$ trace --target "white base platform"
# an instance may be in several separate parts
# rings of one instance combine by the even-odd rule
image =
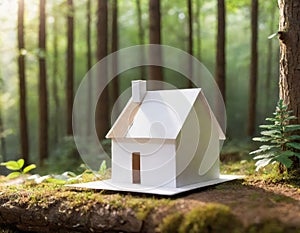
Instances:
[[[160,186],[155,187],[151,186],[145,186],[138,184],[113,183],[112,180],[95,181],[93,182],[65,185],[69,187],[95,189],[115,191],[126,192],[130,192],[150,194],[163,195],[169,196],[174,195],[185,192],[195,189],[201,188],[237,179],[241,178],[244,176],[232,175],[220,175],[220,178],[204,182],[189,185],[178,188],[175,188]]]

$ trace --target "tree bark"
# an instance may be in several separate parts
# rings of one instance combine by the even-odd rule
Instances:
[[[192,2],[191,0],[187,0],[188,12],[188,29],[189,33],[188,38],[188,53],[192,56],[193,56],[193,15]],[[192,57],[189,60],[189,87],[193,87],[193,68]]]
[[[216,63],[216,69],[215,73],[216,81],[220,90],[221,93],[225,103],[226,101],[226,58],[225,56],[226,36],[225,32],[226,28],[226,15],[225,4],[224,0],[218,0],[218,8],[217,6],[218,12],[218,21],[217,38],[217,42]]]
[[[273,49],[273,40],[269,38],[268,45],[267,63],[266,66],[266,81],[265,88],[266,86],[265,94],[266,92],[265,99],[266,102],[265,107],[265,111],[266,115],[268,114],[268,110],[269,110],[268,105],[271,88],[272,73],[272,69]],[[270,22],[269,26],[269,30],[270,36],[273,32],[274,34],[274,28],[273,28],[275,17],[276,4],[272,3],[271,10]]]
[[[300,18],[300,2],[291,0],[278,0],[280,14],[279,25],[280,54],[280,66],[279,89],[280,99],[283,99],[284,103],[288,105],[289,110],[293,110],[293,114],[298,118],[292,123],[300,124],[300,64],[300,30],[299,26]],[[300,167],[299,159],[294,157],[292,169],[299,169]]]
[[[19,115],[20,133],[21,151],[22,157],[25,161],[25,163],[29,163],[29,151],[28,128],[27,111],[26,102],[26,84],[25,61],[25,53],[24,30],[24,0],[19,0],[18,5],[18,47],[19,53],[18,57],[19,79],[19,111],[20,109]]]
[[[44,160],[48,158],[48,107],[47,90],[46,58],[46,15],[45,10],[46,0],[40,0],[39,10],[40,14],[39,31],[39,39],[38,43],[39,49],[39,103],[39,161],[40,165],[43,165]]]
[[[257,86],[258,66],[257,68],[258,58],[257,46],[258,34],[258,0],[252,0],[251,11],[251,62],[250,69],[249,98],[249,110],[248,131],[248,136],[253,136],[255,131],[256,108]]]
[[[67,68],[66,66],[67,71],[66,72],[67,76],[66,83],[66,88],[67,110],[67,135],[71,135],[73,134],[72,125],[72,110],[73,106],[74,90],[73,91],[74,85],[74,9],[73,0],[67,0],[68,11],[67,20]]]
[[[109,95],[107,86],[105,87],[107,81],[107,66],[97,74],[99,81],[100,86],[104,87],[104,89],[98,101],[96,109],[96,129],[99,140],[104,139],[107,132],[109,128]],[[98,17],[97,26],[97,61],[99,61],[107,56],[108,32],[108,25],[107,4],[107,0],[98,0],[98,6],[97,13]]]
[[[141,2],[140,0],[136,0],[137,15],[138,25],[138,34],[139,44],[141,45],[145,44],[145,32],[142,21],[142,17]],[[146,68],[145,66],[141,66],[140,69],[141,74],[140,72],[141,79],[145,79],[146,77]],[[141,56],[141,60],[144,61],[145,59],[145,55],[143,51],[140,55]]]
[[[289,109],[293,110],[293,114],[298,118],[297,123],[300,124],[300,71],[299,67],[300,61],[300,30],[298,22],[300,22],[300,2],[296,1],[288,0],[279,0],[280,14],[280,20],[279,25],[280,37],[280,79],[279,83],[280,93],[280,98],[284,100],[284,103],[289,105]]]
[[[118,0],[113,0],[112,3],[112,38],[111,51],[112,53],[117,51],[119,42],[118,39]],[[112,104],[116,104],[116,102],[119,96],[119,83],[118,76],[115,76],[113,80],[112,81]],[[113,60],[112,68],[113,70],[117,70],[118,68],[118,58],[115,59],[117,60]],[[117,105],[114,107],[118,109],[118,106]]]
[[[87,9],[87,15],[86,13],[87,19],[87,32],[86,36],[87,48],[87,55],[86,53],[87,59],[87,69],[88,75],[90,74],[89,71],[91,69],[92,65],[92,56],[91,37],[91,0],[87,0],[86,11]],[[88,77],[89,81],[88,80],[87,107],[87,113],[91,113],[92,111],[91,107],[92,101],[92,82],[90,78],[91,77]],[[91,135],[92,123],[93,122],[89,121],[87,123],[88,125],[87,130],[87,134],[88,136]]]
[[[7,160],[6,155],[6,144],[5,135],[2,135],[5,133],[5,129],[4,125],[3,114],[2,107],[0,104],[0,137],[1,149],[0,154],[2,158],[2,161],[6,161]]]
[[[57,20],[58,22],[58,17],[55,9],[53,9],[54,15],[53,14],[54,19],[53,26],[53,78],[52,85],[53,99],[55,104],[54,109],[54,119],[53,124],[54,130],[53,139],[55,146],[58,142],[58,140],[60,133],[59,134],[60,111],[60,100],[58,94],[58,58],[59,60],[58,51],[58,25]]]
[[[150,44],[161,44],[161,21],[160,4],[160,0],[149,0],[149,19],[150,23],[149,28],[150,28],[149,35],[149,40]],[[163,76],[162,67],[160,66],[149,66],[149,79],[152,80],[162,81],[163,80]],[[160,65],[162,62],[162,56],[161,51],[154,51],[150,50],[150,62],[156,60]]]
[[[196,7],[196,19],[195,21],[196,25],[196,29],[197,35],[196,36],[197,40],[196,38],[197,46],[197,56],[200,61],[201,61],[201,37],[200,39],[201,35],[201,26],[200,11],[202,6],[201,4],[201,0],[197,0],[196,3],[197,4]]]

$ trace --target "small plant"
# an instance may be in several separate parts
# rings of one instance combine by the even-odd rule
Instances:
[[[12,171],[14,171],[7,175],[7,178],[11,178],[10,179],[19,177],[19,176],[23,175],[36,168],[36,165],[34,164],[29,165],[23,168],[24,164],[24,159],[20,159],[16,161],[9,161],[0,163],[1,166],[5,166],[8,169]]]
[[[272,118],[266,118],[267,121],[272,122],[272,124],[266,125],[260,125],[260,128],[265,129],[261,133],[262,137],[256,137],[252,140],[267,143],[264,145],[260,146],[258,150],[253,151],[249,154],[256,155],[253,159],[258,160],[255,165],[257,170],[269,164],[279,162],[279,170],[282,174],[284,170],[291,167],[293,164],[293,157],[297,157],[300,158],[300,153],[296,151],[300,149],[300,143],[296,142],[296,140],[300,140],[300,135],[292,135],[296,131],[300,130],[300,125],[296,124],[289,124],[291,120],[297,119],[296,117],[291,115],[293,111],[288,111],[288,105],[283,104],[283,100],[279,100],[279,101],[276,107],[276,111],[273,113],[274,117]]]

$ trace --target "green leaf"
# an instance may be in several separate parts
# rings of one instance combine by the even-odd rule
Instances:
[[[289,141],[296,140],[300,140],[300,135],[291,135],[286,137]]]
[[[266,166],[272,162],[272,158],[267,158],[269,159],[264,159],[258,160],[255,164],[256,168],[256,172],[257,171],[261,168]]]
[[[286,143],[286,147],[287,145],[290,149],[291,148],[295,149],[300,150],[300,143],[294,142],[288,142],[290,143]]]
[[[261,125],[258,127],[262,128],[267,129],[279,129],[279,126],[277,125]]]
[[[284,156],[289,157],[294,156],[294,152],[289,150],[287,150],[282,152],[281,152],[277,155],[280,156]]]
[[[20,170],[24,165],[24,161],[25,163],[24,159],[20,159],[16,162],[19,164]]]
[[[298,125],[289,125],[285,126],[285,132],[288,132],[300,130],[300,125],[296,124]]]
[[[267,142],[271,140],[272,140],[272,138],[264,137],[255,137],[251,140],[256,141],[263,142]]]
[[[274,154],[272,153],[266,153],[264,154],[253,157],[255,158],[252,159],[257,160],[264,159],[273,158],[274,156]]]
[[[298,118],[294,116],[289,116],[285,119],[289,121],[290,120],[296,120]]]
[[[21,168],[18,163],[17,161],[7,161],[9,162],[4,162],[0,164],[1,166],[5,166],[7,169],[12,170],[20,170]]]
[[[27,173],[32,170],[36,168],[36,165],[34,164],[33,164],[26,166],[23,170],[23,174]]]
[[[294,156],[298,157],[300,160],[300,153],[294,152]]]
[[[106,162],[104,159],[101,164],[98,172],[101,174],[104,174],[107,168],[106,163]]]
[[[276,151],[281,147],[278,145],[263,145],[257,150],[253,151],[249,153],[251,155],[264,152],[269,151]]]
[[[46,182],[57,184],[61,185],[66,184],[66,181],[64,180],[57,179],[53,178],[50,178],[46,179]]]
[[[272,160],[282,163],[286,168],[289,168],[293,163],[293,161],[288,157],[284,155],[280,155],[276,157]]]
[[[21,174],[20,172],[13,172],[9,174],[8,173],[7,178],[11,179],[19,177]]]
[[[282,133],[278,130],[270,130],[266,131],[262,131],[261,134],[265,136],[271,136],[280,134]]]
[[[267,121],[272,121],[273,122],[278,121],[278,119],[272,118],[266,118]]]

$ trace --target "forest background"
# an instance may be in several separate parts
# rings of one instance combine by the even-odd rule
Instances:
[[[69,106],[81,81],[91,66],[95,64],[102,56],[99,44],[103,21],[99,20],[104,14],[100,2],[107,2],[107,19],[106,50],[107,54],[119,49],[150,42],[149,11],[149,1],[145,0],[128,1],[122,0],[101,0],[97,1],[85,0],[60,0],[52,1],[24,0],[23,28],[24,44],[20,46],[20,1],[14,0],[0,0],[0,81],[0,113],[1,161],[24,157],[24,137],[27,137],[27,157],[29,161],[51,164],[51,158],[56,162],[58,157],[66,161],[73,156],[75,148],[70,131],[70,121]],[[257,76],[257,89],[255,93],[250,89],[251,63],[251,41],[253,44],[253,18],[251,19],[251,7],[253,16],[252,0],[227,0],[225,4],[226,17],[224,22],[226,26],[225,55],[226,60],[225,83],[227,122],[227,143],[235,141],[240,142],[248,141],[257,133],[258,127],[273,111],[278,98],[279,43],[276,38],[268,39],[268,36],[278,31],[278,9],[276,1],[260,1],[256,13],[258,17],[257,26]],[[175,47],[191,53],[203,63],[215,77],[216,65],[218,21],[218,1],[208,0],[181,1],[161,0],[160,4],[161,44]],[[132,79],[148,79],[148,73],[136,68],[122,73],[118,78],[117,92],[112,83],[108,89],[109,97],[109,109],[113,104],[114,97],[130,87]],[[25,135],[20,122],[21,95],[20,76],[20,56],[25,62],[25,92],[27,131]],[[163,69],[163,79],[179,88],[189,87],[189,83],[184,77],[170,70]],[[41,130],[41,106],[47,107],[45,124]],[[249,103],[256,102],[254,120],[249,118]],[[249,133],[249,120],[255,123],[255,131]],[[44,69],[44,78],[41,79],[41,65]],[[46,149],[47,153],[41,154]]]

